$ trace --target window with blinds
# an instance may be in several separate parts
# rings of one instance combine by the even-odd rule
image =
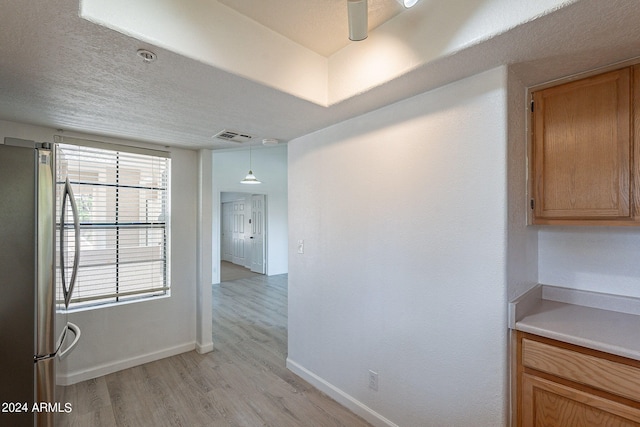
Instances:
[[[168,229],[170,160],[167,153],[149,151],[127,147],[111,146],[107,149],[101,147],[59,144],[57,148],[57,206],[60,213],[65,180],[69,180],[75,197],[80,225],[80,235],[76,237],[73,225],[73,216],[68,202],[64,214],[64,226],[58,213],[58,229],[64,228],[64,248],[58,248],[57,252],[64,251],[65,276],[70,278],[75,252],[75,239],[80,237],[80,254],[76,282],[69,308],[75,308],[164,295],[168,295],[170,287]],[[60,266],[56,273],[60,280]],[[60,289],[58,299],[62,298]]]

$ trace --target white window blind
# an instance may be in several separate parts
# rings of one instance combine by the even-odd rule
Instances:
[[[166,156],[141,153],[140,149],[133,150],[97,148],[93,146],[59,144],[57,152],[57,205],[60,212],[62,190],[67,177],[71,183],[79,213],[80,227],[80,254],[77,278],[71,301],[70,308],[91,305],[121,302],[141,298],[168,294],[170,288],[168,226],[170,159]],[[74,256],[75,237],[71,208],[65,210],[65,243],[64,250],[65,276],[69,277]],[[58,229],[61,222],[58,215]]]

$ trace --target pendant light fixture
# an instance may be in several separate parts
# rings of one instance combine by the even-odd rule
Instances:
[[[367,0],[347,0],[349,32],[349,39],[352,41],[360,41],[365,40],[368,36],[368,4]],[[419,0],[396,0],[406,9],[410,8],[417,4]]]
[[[367,0],[347,0],[348,12],[349,34],[349,39],[353,41],[360,41],[366,39],[368,35],[368,7]]]
[[[252,171],[252,159],[251,148],[251,144],[249,144],[250,165],[248,174],[246,175],[244,179],[239,182],[242,184],[261,184],[261,180],[260,182],[254,175]]]
[[[398,0],[406,9],[413,7],[414,5],[418,3],[419,0]]]

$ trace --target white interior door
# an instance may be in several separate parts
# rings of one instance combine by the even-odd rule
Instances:
[[[251,214],[251,271],[262,274],[265,274],[265,218],[265,195],[252,195],[251,199],[252,203]]]
[[[232,262],[239,265],[246,266],[246,253],[245,242],[246,234],[245,230],[246,212],[246,204],[244,200],[233,202],[232,221],[233,221],[232,242]]]
[[[222,260],[224,261],[233,262],[233,246],[232,242],[233,234],[233,202],[224,202],[222,205],[221,237],[222,249]]]

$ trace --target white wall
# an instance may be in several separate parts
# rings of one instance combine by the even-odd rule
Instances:
[[[288,248],[287,244],[288,230],[288,220],[287,205],[288,201],[287,176],[287,146],[283,144],[278,146],[265,148],[257,146],[252,149],[252,165],[254,173],[263,184],[253,186],[240,184],[240,180],[247,174],[249,166],[249,153],[247,148],[239,150],[217,150],[213,152],[213,239],[213,255],[214,265],[212,274],[214,283],[218,283],[220,279],[219,267],[220,251],[220,193],[227,192],[265,194],[267,209],[266,217],[267,245],[266,249],[267,267],[267,275],[283,274],[288,272]]]
[[[248,192],[225,192],[221,194],[221,200],[220,198],[221,203],[235,201],[249,197],[249,196],[254,193]]]
[[[527,226],[528,205],[527,200],[527,118],[529,114],[526,93],[527,89],[515,73],[510,70],[508,74],[508,163],[508,226],[507,253],[507,275],[508,291],[507,295],[509,302],[538,284],[538,235],[536,227]]]
[[[401,425],[498,426],[507,423],[506,228],[507,219],[506,70],[495,69],[373,112],[292,141],[289,147],[289,352],[287,366],[377,425]],[[368,388],[368,369],[379,373],[379,392]],[[298,239],[305,240],[305,254],[298,254],[295,246]]]
[[[213,263],[213,243],[212,239],[213,235],[212,224],[213,224],[212,155],[210,150],[202,149],[198,151],[198,215],[196,232],[197,236],[197,271],[198,276],[196,286],[196,350],[200,353],[206,353],[213,350],[212,331],[212,296],[211,291]]]
[[[606,293],[640,297],[640,230],[634,227],[539,227],[539,279],[541,283]]]
[[[196,238],[198,166],[196,152],[182,149],[171,149],[172,167],[171,216],[171,297],[111,307],[105,307],[94,310],[70,313],[69,320],[79,325],[83,333],[77,347],[61,365],[61,383],[73,383],[160,358],[190,350],[195,348],[196,276]],[[53,142],[54,129],[0,121],[0,141],[6,136],[32,140]],[[109,142],[129,143],[110,139]],[[96,137],[85,136],[89,139],[101,139]]]

